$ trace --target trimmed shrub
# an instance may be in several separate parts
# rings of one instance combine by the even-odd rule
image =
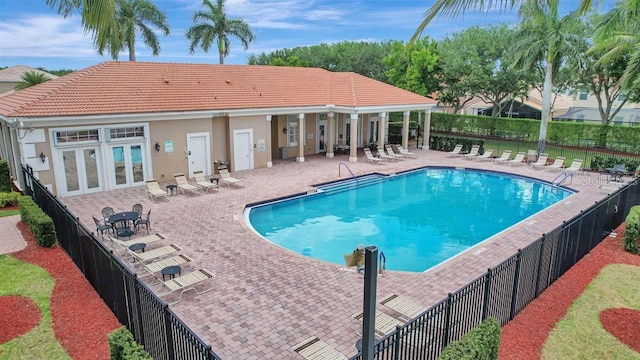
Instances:
[[[449,152],[453,150],[457,144],[462,144],[463,146],[462,152],[468,152],[473,145],[480,145],[480,154],[484,153],[484,149],[483,146],[484,142],[483,140],[448,137],[436,136],[430,136],[429,143],[429,149]]]
[[[37,206],[30,196],[19,196],[18,201],[20,209],[21,220],[27,224],[34,235],[36,242],[43,247],[54,247],[57,240],[57,238],[54,224],[52,219]]]
[[[122,327],[109,334],[108,339],[110,350],[110,360],[153,360],[143,347],[135,342],[133,336],[126,327]]]
[[[23,196],[18,192],[13,191],[9,192],[0,192],[0,208],[11,205],[17,205],[19,196]]]
[[[0,160],[0,192],[11,192],[12,190],[12,184],[9,167],[8,162],[5,160]]]
[[[640,205],[636,205],[631,208],[625,220],[626,226],[623,237],[623,247],[625,251],[635,254],[640,254],[640,249],[638,245],[638,239],[640,235]]]
[[[475,328],[471,330],[466,334],[462,336],[460,340],[449,344],[440,355],[439,359],[444,360],[491,360],[498,359],[498,355],[500,344],[501,329],[499,321],[493,318],[488,318]]]

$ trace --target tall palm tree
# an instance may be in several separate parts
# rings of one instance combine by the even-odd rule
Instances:
[[[571,13],[563,17],[559,17],[558,8],[559,0],[548,0],[543,3],[534,1],[523,4],[520,8],[519,15],[521,19],[520,27],[516,35],[517,41],[513,47],[514,62],[522,66],[526,69],[534,69],[538,63],[542,62],[544,70],[542,109],[539,138],[538,153],[543,152],[546,140],[548,122],[550,118],[553,78],[563,60],[567,57],[576,56],[583,50],[584,38],[581,27],[582,23],[577,13]]]
[[[419,38],[424,30],[433,19],[439,16],[449,16],[453,18],[468,11],[484,11],[495,10],[497,5],[501,11],[511,10],[521,5],[528,4],[533,4],[544,5],[550,1],[544,0],[454,0],[436,0],[434,4],[424,13],[423,20],[414,34],[411,40],[412,43]],[[590,9],[593,0],[581,0],[578,13],[583,14]]]
[[[20,90],[51,80],[48,76],[41,72],[35,71],[29,71],[24,73],[21,77],[21,82],[17,84],[14,88],[16,90]]]
[[[57,9],[57,13],[69,18],[74,12],[78,11],[81,15],[82,21],[82,25],[85,31],[91,34],[94,41],[98,46],[104,48],[108,44],[115,46],[122,43],[120,40],[120,34],[111,30],[117,25],[117,0],[46,0],[46,4],[51,7]]]
[[[148,0],[116,0],[118,6],[117,21],[118,19],[117,27],[113,28],[112,32],[118,32],[122,43],[112,48],[112,43],[101,44],[96,42],[96,46],[99,54],[102,55],[108,49],[113,59],[117,59],[120,51],[126,47],[129,53],[129,61],[136,61],[135,50],[136,33],[140,32],[145,45],[152,49],[152,53],[155,57],[159,54],[160,48],[157,35],[148,25],[151,25],[159,29],[162,34],[166,36],[171,32],[165,14],[158,9],[156,5]]]
[[[187,31],[186,36],[191,42],[189,50],[192,55],[197,47],[201,47],[203,51],[208,52],[215,39],[219,53],[219,63],[224,65],[224,58],[229,55],[230,41],[229,36],[235,37],[241,41],[245,50],[247,50],[249,43],[255,41],[255,36],[251,31],[248,24],[242,18],[236,18],[228,19],[224,9],[224,4],[225,0],[216,0],[216,5],[212,4],[210,0],[203,0],[203,5],[207,10],[196,11],[193,16],[194,25]]]
[[[617,3],[615,7],[604,15],[595,32],[595,45],[592,52],[606,51],[605,55],[598,61],[603,62],[608,62],[623,55],[629,56],[629,61],[622,78],[622,82],[623,88],[629,89],[634,88],[640,88],[640,23],[638,20],[640,17],[640,1],[636,0],[625,0]]]

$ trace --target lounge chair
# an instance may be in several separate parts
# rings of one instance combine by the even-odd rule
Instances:
[[[244,179],[240,179],[232,177],[229,172],[228,169],[224,168],[219,168],[219,172],[221,177],[220,180],[221,183],[228,186],[240,186],[240,185],[244,186]]]
[[[483,154],[472,158],[472,160],[485,161],[492,160],[493,153],[493,149],[486,149]]]
[[[151,202],[156,202],[158,198],[165,198],[168,202],[169,198],[167,192],[161,189],[157,181],[158,180],[153,179],[151,180],[146,181],[147,192],[147,196],[153,201]]]
[[[159,241],[165,240],[167,238],[165,236],[159,233],[157,233],[126,241],[124,241],[108,235],[105,236],[105,238],[111,240],[114,245],[121,251],[127,251],[131,245],[138,244],[142,243],[147,245],[152,244]]]
[[[317,337],[312,337],[292,347],[292,350],[307,360],[346,360],[349,358],[344,355]]]
[[[193,261],[191,258],[184,254],[180,254],[167,258],[143,265],[143,269],[148,273],[140,276],[140,277],[144,277],[149,275],[156,276],[156,274],[161,272],[165,268],[169,266],[182,266],[189,263]]]
[[[541,153],[538,158],[536,162],[531,163],[531,166],[535,168],[539,168],[542,167],[547,166],[548,154],[546,153]]]
[[[395,153],[390,146],[386,145],[385,145],[384,149],[382,152],[388,156],[393,158],[396,159],[402,159],[404,156]]]
[[[558,155],[552,164],[547,166],[547,169],[552,170],[558,170],[563,168],[564,167],[565,157],[559,156]]]
[[[462,149],[463,149],[463,145],[461,144],[457,144],[452,151],[448,152],[448,157],[455,157],[461,155]]]
[[[514,158],[514,159],[505,162],[511,165],[520,165],[524,164],[525,156],[526,158],[526,153],[524,152],[518,152]]]
[[[197,192],[200,188],[188,182],[188,181],[183,173],[175,173],[174,176],[175,179],[177,184],[178,191],[182,191],[182,193],[188,195],[188,194],[197,193]]]
[[[396,145],[396,147],[400,153],[401,154],[406,155],[408,157],[415,157],[415,153],[410,152],[402,147],[401,145]]]
[[[407,298],[396,294],[393,294],[386,297],[379,301],[380,304],[398,313],[405,319],[408,321],[414,318],[428,310],[428,309],[418,304]]]
[[[496,162],[501,162],[510,161],[510,159],[512,151],[510,150],[504,150],[501,156],[501,157],[495,159]]]
[[[464,158],[468,158],[466,159],[472,158],[478,156],[480,148],[480,146],[478,145],[473,145],[469,152],[470,153],[468,153],[461,155]]]
[[[199,295],[207,292],[213,289],[213,285],[205,290],[199,291],[195,288],[195,285],[210,279],[214,279],[216,274],[206,269],[200,269],[178,277],[161,282],[167,290],[166,292],[158,294],[158,296],[165,296],[180,291],[180,295],[178,300],[167,304],[172,305],[177,303],[181,300],[183,293],[189,290],[194,290]]]
[[[196,185],[200,187],[201,188],[203,192],[207,191],[210,189],[219,190],[219,186],[218,185],[206,180],[204,173],[201,171],[195,171],[194,174],[195,181]]]
[[[383,312],[376,310],[375,321],[375,331],[382,337],[390,333],[396,329],[396,327],[404,324],[403,322]],[[352,316],[352,318],[358,321],[362,322],[364,314],[360,311]]]
[[[566,168],[562,171],[568,171],[566,172],[574,173],[582,170],[583,159],[574,159],[569,167]]]
[[[141,263],[157,261],[157,260],[174,254],[182,250],[182,248],[174,244],[164,246],[151,250],[139,253],[129,250],[128,251],[134,261],[137,260],[141,262]]]
[[[374,157],[369,148],[365,148],[363,149],[365,156],[364,154],[363,160],[369,161],[370,162],[374,164],[380,164],[382,160],[380,158]]]

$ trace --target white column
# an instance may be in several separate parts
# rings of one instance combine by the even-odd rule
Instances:
[[[266,145],[267,159],[267,166],[268,168],[273,166],[272,159],[272,137],[271,139],[272,134],[271,130],[272,120],[272,116],[270,115],[266,115],[266,130],[265,134],[266,142],[265,147]]]
[[[327,113],[328,127],[325,138],[326,140],[326,150],[327,148],[326,157],[329,158],[334,158],[335,130],[335,118],[333,112]]]
[[[383,149],[385,144],[385,140],[386,124],[386,113],[384,112],[380,112],[382,113],[379,113],[378,136],[378,143],[377,145],[378,149]]]
[[[349,162],[357,162],[357,145],[358,123],[358,114],[353,112],[350,116],[350,144],[349,142],[350,149],[350,153]]]
[[[424,132],[423,139],[423,144],[422,149],[425,150],[429,150],[430,129],[431,110],[430,108],[425,110]]]
[[[296,162],[303,162],[305,161],[304,154],[304,143],[305,139],[304,134],[305,134],[304,125],[305,115],[306,114],[302,113],[298,115],[299,124],[298,125],[298,155],[296,158]]]
[[[408,149],[409,132],[409,127],[410,111],[404,111],[403,113],[403,117],[402,138],[402,147],[406,149]]]

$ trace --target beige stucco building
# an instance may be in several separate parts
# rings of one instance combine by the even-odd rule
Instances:
[[[105,62],[45,83],[0,98],[1,141],[0,156],[10,162],[13,175],[17,179],[21,164],[30,166],[36,176],[58,196],[68,196],[142,185],[152,177],[161,182],[173,182],[173,174],[180,171],[191,176],[195,170],[213,174],[218,164],[226,163],[232,172],[272,166],[275,158],[286,157],[302,163],[307,155],[323,153],[332,158],[335,151],[347,152],[350,161],[358,161],[357,148],[372,143],[382,145],[386,138],[389,112],[403,112],[403,145],[407,147],[410,111],[422,112],[427,122],[436,101],[354,73],[337,73],[315,68],[128,62]]]

